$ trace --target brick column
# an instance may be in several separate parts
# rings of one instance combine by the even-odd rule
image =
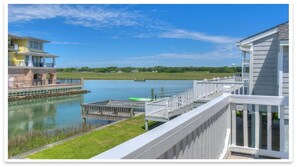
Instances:
[[[52,84],[56,84],[57,76],[57,74],[55,73],[51,74],[53,75],[52,80]]]
[[[43,74],[42,75],[42,79],[41,77],[42,81],[42,85],[43,83],[46,87],[48,84],[48,80],[46,76],[48,74],[45,73]]]

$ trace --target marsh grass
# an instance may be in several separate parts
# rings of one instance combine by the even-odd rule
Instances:
[[[86,80],[138,80],[194,80],[211,79],[215,77],[227,77],[232,76],[235,74],[233,73],[217,73],[197,72],[173,73],[155,73],[149,72],[129,73],[100,73],[90,72],[86,73],[80,72],[57,72],[57,77],[60,78],[66,78],[64,79],[71,78],[78,78],[82,77]]]
[[[98,125],[91,124],[93,125],[77,126],[73,125],[59,129],[47,130],[38,130],[30,131],[24,134],[19,135],[8,140],[8,153],[9,157],[15,156],[22,153],[41,147],[50,144],[70,137],[76,135],[86,132],[99,127],[103,125],[99,124],[96,124]]]

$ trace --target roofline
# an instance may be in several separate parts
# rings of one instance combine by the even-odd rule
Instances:
[[[12,34],[8,34],[8,37],[17,38],[18,39],[22,38],[22,37]]]
[[[45,40],[38,38],[27,36],[28,37],[23,37],[23,39],[31,39],[36,41],[45,42],[43,43],[48,43],[51,41]]]
[[[243,44],[243,43],[245,44],[249,42],[256,41],[254,40],[258,38],[255,37],[259,36],[263,36],[261,35],[265,34],[267,35],[268,34],[272,35],[270,34],[272,33],[272,34],[278,32],[278,27],[285,24],[286,24],[290,23],[288,21],[277,25],[273,27],[263,31],[247,37],[243,39],[238,42],[237,41],[237,45]],[[268,33],[270,32],[271,32],[271,33]]]
[[[37,41],[39,41],[45,43],[49,43],[50,41],[38,38],[27,36],[23,37],[11,34],[8,34],[8,36],[13,38],[20,39],[31,39]]]
[[[43,56],[48,57],[59,57],[59,56],[51,54],[44,52],[33,52],[29,51],[31,52],[18,52],[18,54],[25,55],[31,55],[43,57]]]

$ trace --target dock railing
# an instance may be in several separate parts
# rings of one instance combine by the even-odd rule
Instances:
[[[135,114],[133,108],[127,107],[114,106],[110,106],[94,104],[81,104],[82,110],[82,116],[84,120],[86,117],[90,117],[92,116],[96,117],[98,115],[114,117],[129,118],[133,117]]]
[[[169,120],[171,116],[176,116],[170,113],[188,105],[200,99],[207,98],[213,98],[221,94],[223,90],[223,86],[230,85],[232,88],[232,94],[245,94],[244,83],[242,82],[235,82],[235,78],[232,77],[226,78],[216,78],[209,80],[196,81],[195,79],[193,82],[193,88],[187,90],[183,92],[173,96],[146,103],[145,108],[145,114],[146,120],[165,121],[165,122]],[[176,114],[180,114],[177,111]]]
[[[80,79],[66,79],[60,78],[62,79],[57,79],[57,84],[64,84],[79,85],[83,85],[83,79],[82,78]]]
[[[278,158],[288,158],[288,153],[284,148],[284,112],[283,107],[288,101],[282,96],[275,97],[271,96],[257,96],[235,95],[231,95],[231,86],[224,86],[224,93],[220,96],[188,112],[153,129],[113,148],[92,158],[93,160],[106,159],[221,159],[225,158],[230,150],[242,153],[247,153]],[[237,145],[236,140],[236,109],[235,105],[254,105],[250,108],[249,112],[255,113],[255,126],[254,137],[255,145],[251,146],[247,145],[247,121],[249,121],[247,115],[247,110],[243,110],[244,114],[244,146]],[[269,121],[272,106],[276,106],[279,110],[280,114],[279,149],[272,151],[271,144],[271,121]],[[259,122],[259,112],[263,112],[266,110],[261,110],[261,106],[266,106],[268,115],[267,119],[268,123],[267,140],[268,145],[266,149],[260,148],[260,132],[263,128]]]

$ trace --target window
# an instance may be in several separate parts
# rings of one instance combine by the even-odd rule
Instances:
[[[43,44],[39,42],[33,41],[29,41],[29,45],[30,49],[37,50],[43,50],[42,45],[43,47]]]
[[[33,43],[34,42],[30,41],[30,48],[33,49]]]

